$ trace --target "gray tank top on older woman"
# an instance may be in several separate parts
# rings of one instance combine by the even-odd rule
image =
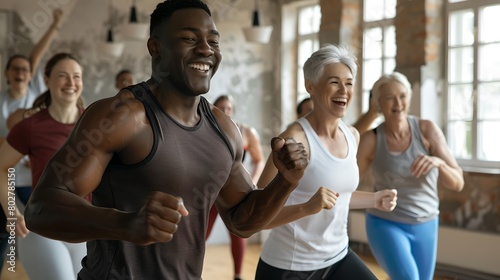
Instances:
[[[431,220],[439,214],[439,201],[437,187],[437,181],[439,173],[438,168],[432,168],[429,173],[418,178],[414,177],[410,171],[410,166],[419,154],[430,155],[424,146],[422,141],[419,120],[414,116],[408,116],[408,120],[411,131],[411,142],[408,148],[404,152],[398,153],[390,152],[387,145],[385,130],[385,122],[373,130],[376,134],[377,139],[375,159],[372,164],[372,174],[374,179],[375,191],[386,189],[396,189],[398,193],[397,207],[391,212],[385,212],[375,209],[368,209],[367,212],[378,217],[397,222],[413,224],[425,222]]]

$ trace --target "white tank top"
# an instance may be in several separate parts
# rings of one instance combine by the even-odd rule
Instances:
[[[306,271],[317,270],[330,266],[345,257],[347,253],[348,242],[347,227],[349,205],[352,192],[356,190],[359,182],[359,173],[356,158],[357,148],[356,141],[349,128],[341,120],[339,127],[344,134],[348,144],[348,152],[345,158],[334,157],[322,144],[318,136],[305,117],[297,121],[304,129],[310,149],[310,160],[304,175],[296,189],[289,196],[286,205],[305,203],[312,197],[321,186],[331,189],[340,194],[336,204],[333,209],[328,210],[324,209],[315,215],[311,215],[282,226],[272,229],[268,238],[263,247],[261,254],[262,260],[272,266],[285,270]]]

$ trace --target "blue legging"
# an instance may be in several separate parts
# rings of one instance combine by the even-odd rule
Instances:
[[[438,218],[432,220],[421,224],[407,224],[390,221],[368,214],[366,215],[366,229],[369,243],[371,250],[380,266],[384,269],[391,279],[398,280],[433,280],[437,252]]]

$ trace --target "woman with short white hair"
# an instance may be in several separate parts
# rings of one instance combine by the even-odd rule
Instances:
[[[354,85],[357,69],[356,58],[347,47],[327,45],[312,54],[303,67],[306,88],[312,99],[314,110],[287,127],[280,137],[285,138],[291,137],[304,145],[309,157],[309,162],[304,174],[295,190],[291,193],[283,209],[267,227],[273,229],[263,247],[256,274],[257,279],[377,279],[364,263],[349,247],[347,227],[349,208],[361,209],[375,207],[383,211],[391,211],[396,203],[396,192],[391,190],[381,190],[375,193],[356,191],[359,177],[356,155],[360,132],[342,121],[354,95]],[[272,180],[277,173],[270,156],[258,183],[258,187],[263,187]]]

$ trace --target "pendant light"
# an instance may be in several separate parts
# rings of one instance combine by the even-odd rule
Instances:
[[[120,33],[124,39],[133,40],[144,40],[148,38],[149,34],[148,29],[149,31],[149,25],[146,23],[139,23],[137,18],[137,14],[136,1],[132,0],[132,6],[130,12],[130,17],[128,23],[124,25]]]
[[[108,21],[109,27],[107,33],[106,41],[99,44],[99,52],[102,54],[113,57],[118,57],[122,54],[124,47],[124,46],[123,42],[115,42],[114,40],[113,27],[114,25],[112,11],[113,13],[112,4],[112,0],[109,0],[109,23]]]
[[[247,42],[262,43],[264,44],[269,42],[272,33],[273,27],[271,26],[260,26],[260,16],[258,8],[258,0],[255,0],[255,8],[253,12],[252,26],[244,28],[243,31]]]

